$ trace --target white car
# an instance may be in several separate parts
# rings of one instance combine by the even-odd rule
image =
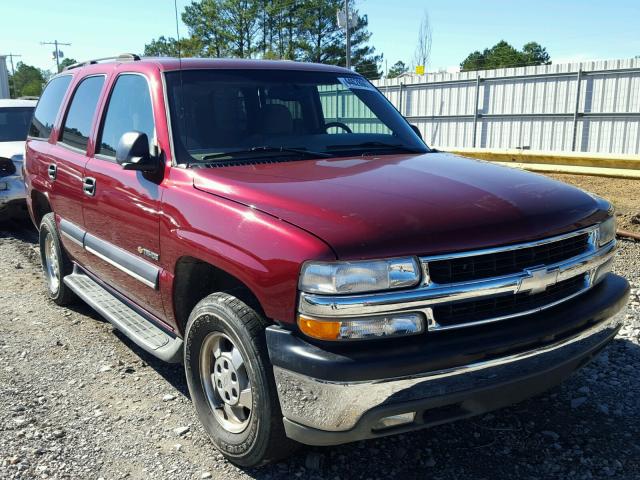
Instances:
[[[37,101],[33,100],[14,99],[0,99],[0,221],[26,216],[25,188],[22,174],[24,146],[28,130]]]

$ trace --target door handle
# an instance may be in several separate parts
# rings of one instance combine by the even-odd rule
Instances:
[[[94,196],[95,195],[96,187],[96,179],[91,177],[85,177],[83,180],[83,191],[86,195],[90,196]]]
[[[57,175],[57,168],[56,164],[49,164],[48,167],[48,175],[51,180],[55,180]]]

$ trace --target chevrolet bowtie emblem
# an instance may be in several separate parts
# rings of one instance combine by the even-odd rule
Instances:
[[[549,270],[545,267],[538,267],[525,270],[527,276],[521,279],[516,293],[527,292],[531,295],[543,292],[550,286],[556,284],[559,272],[558,269]]]

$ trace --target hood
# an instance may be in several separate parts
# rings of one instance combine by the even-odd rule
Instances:
[[[0,157],[2,157],[11,159],[12,156],[17,155],[24,155],[24,151],[25,141],[10,141],[8,142],[0,142]]]
[[[341,259],[373,258],[412,254],[427,255],[496,246],[532,240],[563,233],[593,224],[606,216],[607,203],[576,188],[543,176],[508,167],[442,153],[430,153],[422,155],[402,155],[309,160],[199,169],[193,171],[195,188],[239,202],[270,214],[310,232],[328,243]]]

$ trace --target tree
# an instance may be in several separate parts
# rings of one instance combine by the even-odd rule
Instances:
[[[345,32],[337,26],[336,12],[342,6],[343,0],[195,0],[183,10],[182,19],[188,29],[189,36],[179,41],[173,38],[160,37],[145,45],[145,56],[177,56],[179,50],[182,56],[260,58],[298,60],[340,65],[345,65]],[[379,78],[378,65],[382,58],[369,43],[372,34],[368,31],[368,18],[364,15],[358,16],[351,27],[352,49],[352,63],[357,71],[371,78]]]
[[[198,38],[193,37],[177,40],[171,37],[167,38],[163,36],[153,40],[150,43],[145,45],[144,54],[146,56],[158,56],[177,57],[180,55],[184,57],[193,57],[202,56],[202,46]]]
[[[78,61],[72,58],[64,58],[60,63],[60,68],[61,72],[65,68],[74,64]]]
[[[301,60],[319,63],[326,63],[337,62],[336,53],[342,47],[341,36],[342,33],[338,25],[335,13],[343,4],[342,0],[307,0],[303,6],[304,12],[300,42]]]
[[[472,53],[460,64],[461,70],[466,71],[512,67],[518,67],[534,65],[547,65],[551,63],[550,57],[545,48],[535,42],[530,42],[525,44],[521,52],[503,40],[494,45],[491,49],[486,49],[482,52],[476,51]]]
[[[383,59],[383,55],[375,53],[375,48],[368,43],[372,35],[368,30],[368,19],[367,15],[357,15],[351,27],[351,63],[353,68],[359,73],[369,79],[379,79],[382,75],[379,69],[379,65]],[[327,48],[326,51],[327,58],[324,63],[346,66],[346,32],[342,31],[339,42]]]
[[[546,65],[551,64],[550,57],[545,48],[535,42],[529,42],[523,46],[523,50],[522,51],[526,61],[532,65]]]
[[[22,62],[18,62],[14,75],[10,76],[10,94],[12,98],[15,98],[25,96],[40,96],[44,85],[50,73],[43,71],[37,68],[26,64]]]
[[[387,73],[387,78],[395,78],[403,74],[404,73],[408,72],[408,68],[405,64],[404,62],[399,60],[393,65],[392,66]]]
[[[416,65],[421,65],[426,67],[430,60],[432,41],[432,30],[428,12],[425,10],[419,29],[418,38],[414,55],[414,61]]]

